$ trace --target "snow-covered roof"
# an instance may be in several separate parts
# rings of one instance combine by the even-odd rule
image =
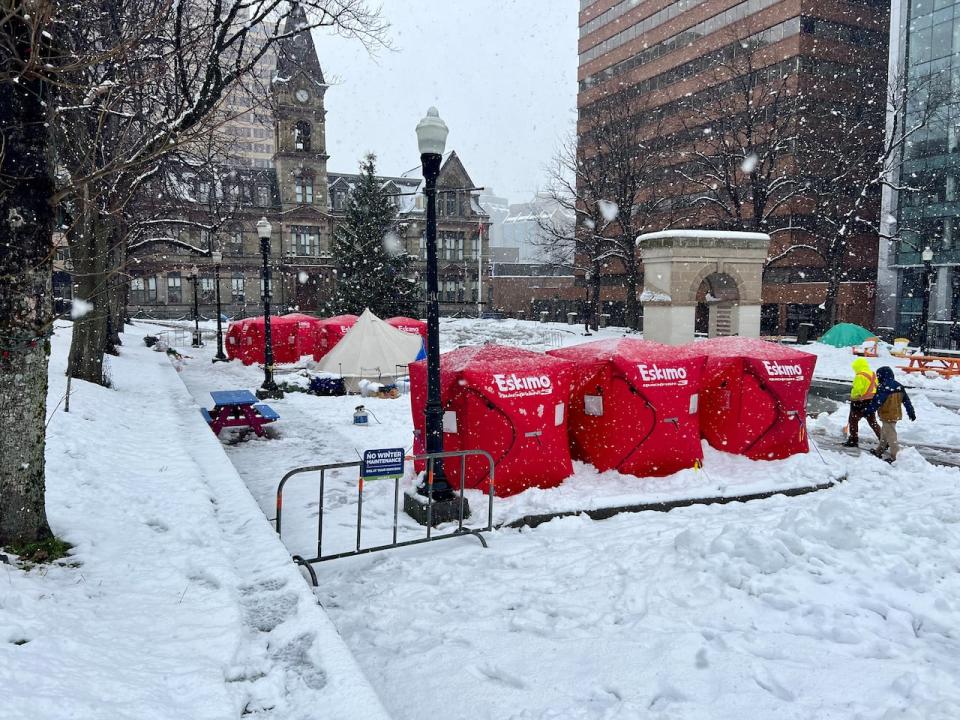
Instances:
[[[643,234],[637,237],[636,242],[643,240],[668,239],[693,238],[740,240],[755,240],[770,241],[770,236],[765,233],[730,231],[702,230],[668,230],[658,232]]]

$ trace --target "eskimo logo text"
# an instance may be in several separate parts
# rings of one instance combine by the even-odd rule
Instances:
[[[502,396],[549,395],[552,391],[552,381],[547,375],[535,376],[520,376],[512,373],[508,375],[502,374],[494,374],[493,378]]]
[[[801,366],[796,364],[788,365],[767,361],[762,361],[768,375],[772,379],[790,380],[794,379],[803,380],[803,375]]]
[[[647,383],[673,384],[682,385],[686,384],[687,378],[687,370],[683,367],[660,367],[655,364],[652,365],[640,364],[637,367],[643,381]]]

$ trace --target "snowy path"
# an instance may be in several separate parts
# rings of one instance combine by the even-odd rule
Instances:
[[[48,513],[54,532],[75,546],[68,562],[29,572],[2,565],[0,589],[0,714],[4,720],[58,720],[65,717],[111,720],[232,719],[251,712],[262,718],[303,719],[316,717],[317,706],[331,719],[387,718],[380,703],[330,623],[197,412],[166,356],[147,350],[137,329],[127,330],[121,357],[110,361],[112,389],[74,382],[69,415],[57,406],[62,397],[69,329],[60,327],[52,341],[47,459]]]

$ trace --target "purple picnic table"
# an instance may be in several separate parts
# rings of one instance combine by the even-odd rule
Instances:
[[[266,404],[257,404],[257,399],[254,394],[247,390],[228,390],[210,392],[215,404],[211,411],[201,407],[201,412],[216,436],[225,428],[246,427],[250,428],[259,436],[265,436],[264,425],[279,420],[279,415]]]

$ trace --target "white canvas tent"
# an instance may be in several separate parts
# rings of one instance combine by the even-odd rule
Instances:
[[[346,334],[319,362],[318,370],[343,377],[348,392],[359,392],[361,379],[387,383],[393,383],[398,376],[407,375],[406,366],[415,361],[422,349],[421,337],[394,328],[372,313],[366,308],[355,324]]]

